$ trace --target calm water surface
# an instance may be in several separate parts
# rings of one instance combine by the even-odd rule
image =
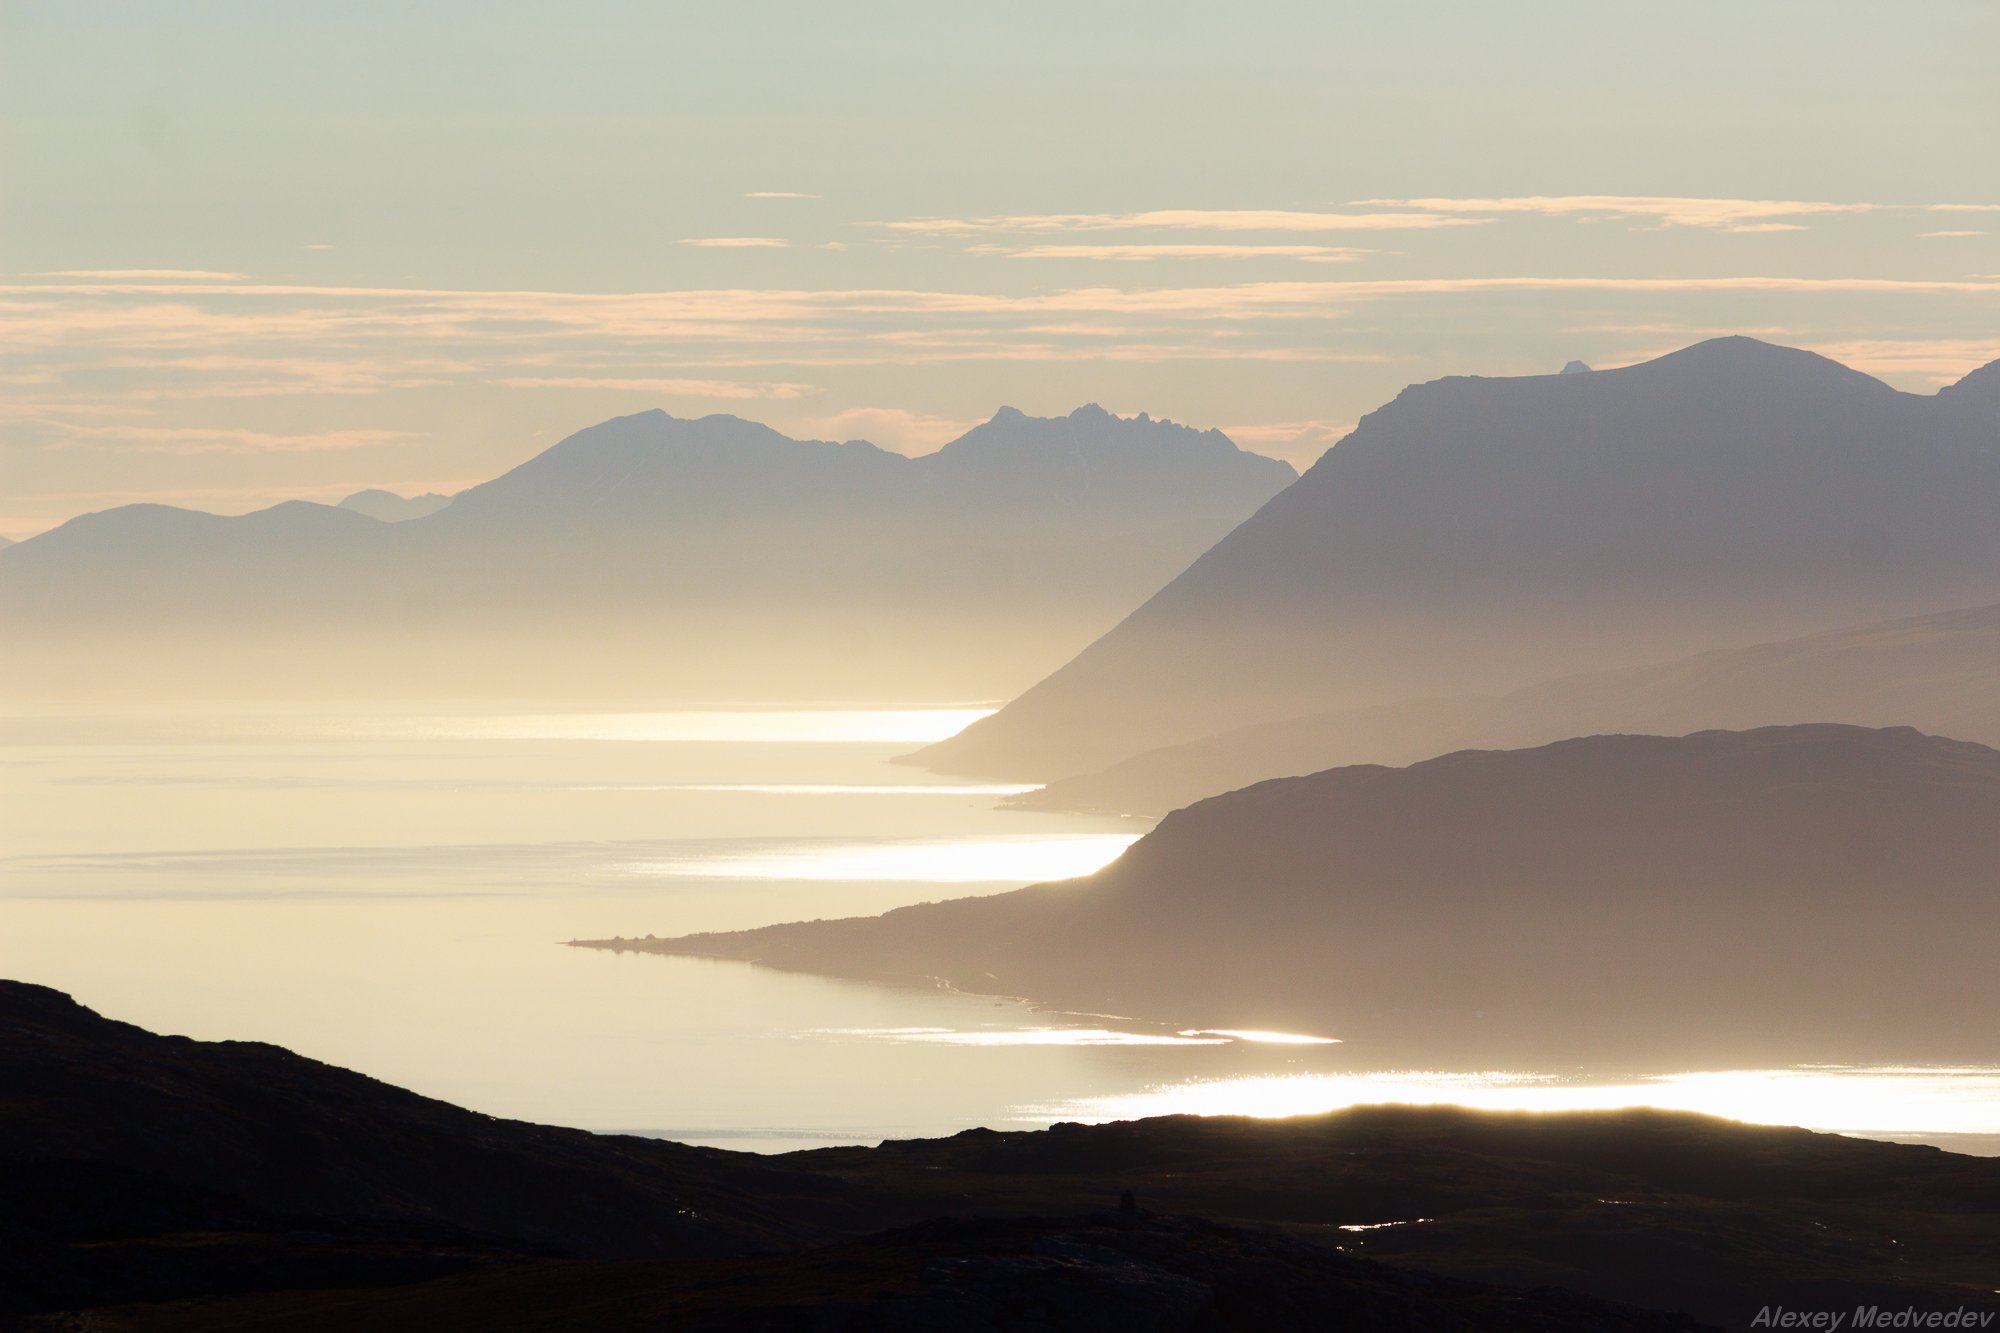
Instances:
[[[493,1114],[762,1150],[1175,1111],[1283,1114],[1372,1101],[1437,1101],[1528,1109],[1655,1104],[2000,1152],[2000,1071],[1984,1069],[1714,1071],[1640,1080],[1557,1078],[1532,1071],[1397,1071],[1356,1068],[1331,1033],[1262,1033],[1229,1028],[1175,1033],[1105,1018],[1050,1015],[1007,1001],[787,975],[740,964],[561,948],[567,938],[740,928],[802,918],[867,914],[939,897],[993,892],[1095,870],[1145,830],[1133,821],[998,811],[997,801],[1022,787],[930,778],[888,759],[983,715],[972,707],[593,713],[414,709],[39,713],[0,718],[0,974],[55,986],[113,1017],[202,1038],[257,1038]]]

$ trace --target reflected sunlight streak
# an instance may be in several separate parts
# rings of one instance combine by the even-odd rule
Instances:
[[[946,739],[995,711],[991,706],[950,708],[701,710],[624,713],[579,713],[386,718],[360,721],[347,728],[350,734],[384,738],[492,740],[552,740],[792,744],[928,743]]]
[[[1190,1029],[1181,1031],[1179,1035],[1186,1037],[1221,1037],[1254,1044],[1307,1045],[1332,1045],[1341,1044],[1341,1039],[1278,1031],[1250,1029]]]
[[[755,852],[707,860],[657,860],[633,863],[626,868],[630,873],[661,877],[776,880],[903,881],[948,883],[1035,882],[1075,878],[1101,869],[1137,840],[1140,834],[1035,835],[836,844],[797,850]]]
[[[742,783],[734,784],[625,785],[612,787],[578,788],[584,790],[661,791],[781,795],[872,795],[1015,796],[1042,790],[1042,784],[885,784]]]
[[[2000,1134],[2000,1069],[1897,1066],[1689,1072],[1608,1084],[1586,1084],[1544,1075],[1509,1072],[1453,1073],[1414,1071],[1270,1076],[1188,1081],[1133,1094],[1107,1096],[1023,1109],[1035,1120],[1107,1121],[1173,1114],[1240,1115],[1268,1118],[1321,1113],[1366,1104],[1456,1105],[1479,1110],[1572,1111],[1645,1107],[1703,1113],[1751,1123],[1793,1125],[1824,1131],[1953,1134]]]
[[[1040,1027],[1016,1029],[963,1030],[936,1028],[864,1029],[825,1029],[825,1035],[855,1036],[906,1042],[989,1047],[1058,1046],[1208,1046],[1228,1044],[1223,1036],[1125,1032],[1094,1028]]]

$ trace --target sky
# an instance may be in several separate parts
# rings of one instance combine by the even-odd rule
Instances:
[[[1712,0],[1186,4],[1019,0],[997,5],[428,0],[423,4],[0,0],[0,535],[21,539],[80,513],[143,500],[235,514],[292,497],[328,501],[365,487],[449,492],[496,475],[578,428],[628,411],[733,412],[808,438],[863,438],[911,454],[931,450],[1004,405],[1054,415],[1086,402],[1226,429],[1242,445],[1306,464],[1405,384],[1449,374],[1520,374],[1629,363],[1714,334],[1740,332],[1817,350],[1922,393],[2000,356],[1999,6],[1987,0]]]

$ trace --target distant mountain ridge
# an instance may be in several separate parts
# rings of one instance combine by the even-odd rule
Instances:
[[[1010,409],[937,453],[913,459],[861,442],[800,441],[729,415],[682,421],[655,410],[587,428],[426,515],[380,522],[381,497],[329,507],[294,501],[234,519],[144,504],[84,516],[21,545],[0,571],[0,619],[35,650],[8,664],[8,687],[150,689],[156,676],[225,690],[422,691],[832,698],[978,698],[1006,694],[1087,640],[1293,479],[1290,465],[1239,450],[1223,434],[1084,407],[1064,418],[1031,418]]]
[[[1933,396],[1907,395],[1826,358],[1737,336],[1619,369],[1507,379],[1455,377],[1411,387],[1362,422],[1301,478],[1075,659],[990,718],[917,757],[936,770],[1047,779],[1098,769],[1139,752],[1265,721],[1434,696],[1511,690],[1540,679],[2000,600],[2000,374],[1991,366]]]
[[[1993,868],[2000,863],[2000,750],[1901,730],[1814,725],[1666,737],[1595,736],[1524,750],[1458,752],[1401,768],[1361,765],[1263,783],[1179,809],[1098,875],[999,895],[911,906],[884,915],[652,941],[596,941],[597,946],[727,958],[830,975],[932,977],[963,990],[1019,996],[1074,1012],[1131,1015],[1192,1028],[1269,1028],[1342,1037],[1373,1067],[1559,1067],[1612,1061],[1618,1069],[1761,1068],[1763,1063],[1977,1061],[2000,1058],[2000,1037],[1984,1019],[2000,1002]]]
[[[1505,749],[1546,744],[1572,736],[1614,733],[1666,734],[1824,721],[1875,727],[1901,726],[2000,747],[2000,606],[1956,611],[1699,655],[1675,662],[1562,677],[1503,695],[1430,698],[1263,723],[1136,755],[1102,771],[1057,781],[1008,801],[1019,808],[1153,815],[1260,781],[1362,763],[1404,764],[1459,749]]]
[[[449,505],[453,497],[433,492],[407,497],[384,489],[374,488],[353,493],[341,500],[336,507],[352,510],[384,522],[397,522],[424,517]]]

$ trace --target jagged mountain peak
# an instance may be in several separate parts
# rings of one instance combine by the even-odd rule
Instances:
[[[1254,723],[1431,695],[1500,692],[1557,675],[1680,657],[1695,652],[2000,600],[2000,575],[1990,555],[2000,539],[2000,479],[1991,420],[1952,404],[1981,401],[1983,376],[1942,396],[1904,394],[1824,356],[1735,335],[1705,341],[1649,361],[1585,375],[1455,376],[1409,387],[1372,413],[1307,473],[1061,671],[929,755],[940,769],[1051,778],[1105,766],[1139,752]]]

